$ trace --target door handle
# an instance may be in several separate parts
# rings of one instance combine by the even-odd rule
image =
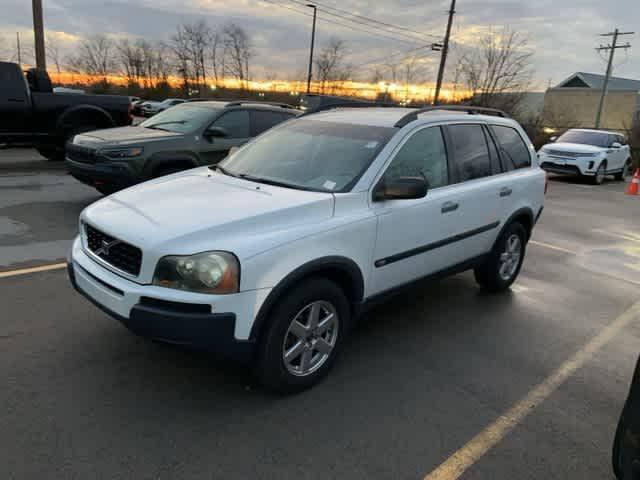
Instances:
[[[24,99],[13,98],[9,98],[8,101],[8,102],[19,103],[24,103]]]
[[[502,197],[506,197],[510,196],[513,193],[512,189],[508,187],[505,187],[501,189],[499,194],[501,198]]]
[[[448,201],[443,204],[441,208],[441,211],[443,214],[448,213],[455,211],[459,208],[459,204],[454,202]]]

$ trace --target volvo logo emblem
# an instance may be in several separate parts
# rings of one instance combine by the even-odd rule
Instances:
[[[110,242],[106,241],[107,240],[102,240],[101,243],[101,247],[96,250],[95,249],[95,254],[101,256],[101,255],[108,256],[110,248],[111,248],[121,243],[119,240],[114,240]]]

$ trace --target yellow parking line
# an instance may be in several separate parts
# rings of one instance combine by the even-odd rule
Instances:
[[[633,322],[640,319],[640,301],[638,301],[604,329],[548,377],[532,389],[528,394],[500,416],[484,430],[457,451],[438,467],[426,476],[424,480],[456,480],[518,425],[537,407],[553,393],[570,377],[588,361],[606,344]]]
[[[55,264],[43,265],[35,267],[13,270],[8,271],[0,272],[0,278],[4,278],[18,276],[33,273],[55,270],[66,268],[67,263],[57,263]]]
[[[640,237],[638,237],[632,234],[622,234],[609,231],[601,229],[596,229],[597,232],[627,240],[629,241],[636,242],[640,243]]]
[[[570,254],[576,255],[579,254],[575,251],[569,250],[564,248],[549,244],[532,240],[528,243],[535,245],[543,247],[562,252]]]

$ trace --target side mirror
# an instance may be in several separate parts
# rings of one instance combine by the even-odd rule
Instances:
[[[618,142],[614,142],[611,144],[611,148],[617,149],[622,148],[622,145]]]
[[[548,139],[552,142],[556,142],[558,138],[557,136],[553,136]]]
[[[204,136],[208,138],[224,138],[229,136],[229,131],[226,129],[222,127],[216,127],[214,126],[209,128],[204,132]]]
[[[377,186],[374,191],[373,198],[374,201],[419,199],[426,196],[428,188],[427,181],[421,177],[399,177],[388,181],[382,180]]]

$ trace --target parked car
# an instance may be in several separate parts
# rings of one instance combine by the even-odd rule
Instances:
[[[533,227],[542,211],[546,180],[531,142],[517,122],[490,109],[434,107],[425,109],[375,108],[339,109],[306,116],[281,124],[244,146],[216,166],[195,169],[145,183],[96,202],[81,213],[80,234],[73,244],[68,268],[74,288],[137,334],[198,349],[217,351],[251,361],[261,382],[277,391],[290,392],[310,387],[326,375],[341,349],[352,324],[362,310],[415,281],[474,269],[477,282],[488,291],[507,290],[519,274]]]
[[[634,373],[629,394],[616,431],[612,453],[613,468],[615,475],[618,480],[636,480],[640,479],[640,361],[639,359]]]
[[[555,140],[555,142],[542,147],[539,152],[539,158],[543,169],[550,172],[577,175],[590,179],[593,184],[600,185],[604,180],[606,175],[614,175],[617,180],[623,180],[630,174],[631,166],[631,155],[629,146],[625,136],[619,133],[599,130],[577,129],[571,129]]]
[[[48,74],[44,71],[33,69],[27,71],[25,76],[18,65],[14,63],[0,62],[0,143],[32,144],[43,157],[53,160],[63,160],[65,143],[76,134],[87,131],[127,125],[131,124],[132,119],[129,99],[125,96],[88,95],[73,93],[54,93]]]
[[[139,99],[139,100],[132,102],[132,114],[135,116],[141,116],[143,115],[142,110],[142,105],[146,103],[148,101],[143,99]]]
[[[227,156],[231,148],[240,146],[274,125],[299,115],[299,111],[290,106],[286,107],[264,103],[239,102],[203,102],[185,103],[165,111],[136,126],[91,132],[76,136],[68,146],[67,165],[70,172],[76,179],[95,187],[102,193],[108,194],[129,186],[154,178],[201,165],[215,164]]]
[[[143,116],[152,116],[158,113],[162,112],[171,107],[185,102],[185,100],[179,99],[167,99],[161,102],[157,102],[149,101],[143,104],[142,109]]]

